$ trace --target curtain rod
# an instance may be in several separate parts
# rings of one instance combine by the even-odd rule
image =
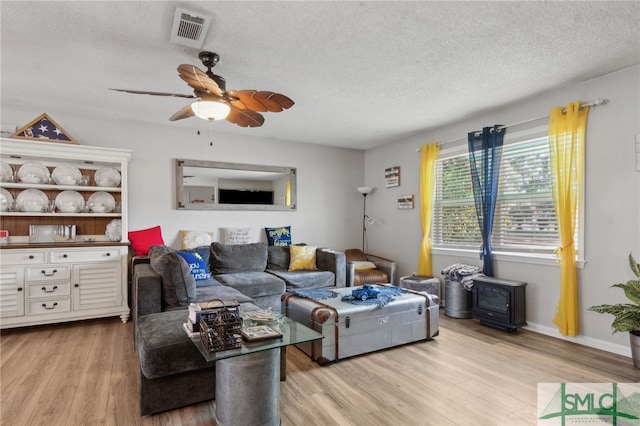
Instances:
[[[549,118],[549,114],[545,116],[537,117],[519,122],[506,125],[498,127],[503,130],[504,128],[513,127],[524,124],[547,118]],[[580,108],[588,107],[592,107],[599,106],[604,104],[608,101],[603,98],[598,98],[591,101],[581,103]],[[448,142],[441,142],[440,145],[467,140],[467,136],[463,137],[447,141]],[[561,111],[566,114],[566,107]],[[416,151],[420,152],[421,148],[417,148]]]

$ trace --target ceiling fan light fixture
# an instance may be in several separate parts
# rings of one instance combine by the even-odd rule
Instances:
[[[202,119],[210,121],[221,120],[226,118],[230,111],[230,106],[227,104],[215,101],[197,101],[192,104],[191,107],[195,115]]]

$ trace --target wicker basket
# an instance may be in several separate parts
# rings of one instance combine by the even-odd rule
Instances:
[[[242,347],[242,319],[239,314],[239,307],[229,308],[225,307],[213,312],[202,313],[200,320],[200,337],[203,344],[208,352],[214,352]]]

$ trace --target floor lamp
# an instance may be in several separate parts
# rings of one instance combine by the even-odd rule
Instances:
[[[363,252],[366,252],[366,246],[365,248],[366,238],[366,223],[372,224],[374,223],[374,219],[366,215],[366,199],[367,195],[375,189],[372,187],[357,187],[357,191],[363,195],[363,221],[362,244],[362,248]]]

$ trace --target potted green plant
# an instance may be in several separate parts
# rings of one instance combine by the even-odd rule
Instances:
[[[630,280],[625,283],[614,284],[612,287],[623,288],[626,297],[633,303],[609,305],[611,304],[605,304],[593,306],[587,309],[599,313],[606,313],[614,315],[614,320],[612,324],[613,333],[620,332],[629,332],[632,356],[634,367],[640,369],[640,265],[629,253],[629,265],[636,278],[635,280]]]

